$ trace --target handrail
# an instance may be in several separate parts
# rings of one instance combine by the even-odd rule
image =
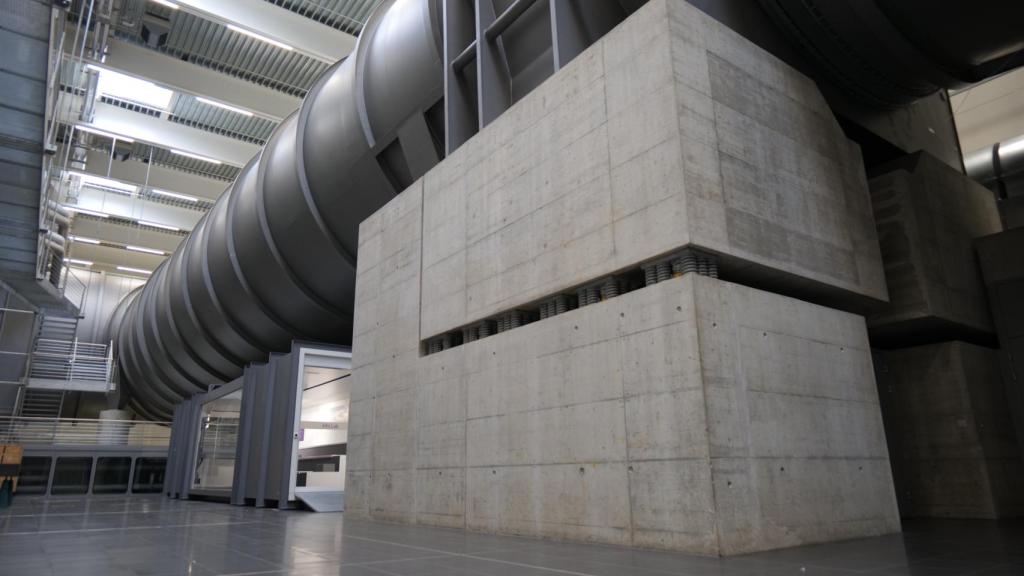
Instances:
[[[170,434],[169,422],[145,422],[141,421],[28,417],[0,417],[0,443],[47,445],[112,445],[158,447],[168,447]]]
[[[27,371],[29,377],[54,380],[104,382],[108,391],[114,388],[110,377],[113,373],[114,361],[111,344],[83,343],[77,339],[71,340],[37,339],[35,347],[30,356],[31,361]]]

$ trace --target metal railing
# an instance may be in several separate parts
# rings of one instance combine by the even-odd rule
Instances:
[[[141,422],[125,420],[75,419],[18,417],[0,417],[0,444],[100,446],[104,445],[159,447],[167,447],[170,439],[170,422]]]
[[[84,281],[72,272],[70,265],[64,264],[62,267],[57,287],[68,301],[80,310],[82,306],[84,297],[87,290],[87,286]]]
[[[29,377],[52,380],[105,382],[109,385],[114,364],[111,344],[97,344],[81,342],[77,339],[69,341],[44,339],[36,339],[36,346],[32,353],[29,370]]]

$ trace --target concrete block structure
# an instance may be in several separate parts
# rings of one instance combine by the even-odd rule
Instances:
[[[687,3],[674,0],[656,0],[650,2],[481,131],[423,177],[423,337],[433,336],[601,275],[612,273],[689,245],[717,255],[723,275],[848,307],[886,298],[885,280],[858,147],[846,139],[813,82]]]
[[[907,517],[997,518],[1024,515],[1024,467],[994,350],[961,342],[939,344],[879,352],[876,358],[879,385],[901,513]]]
[[[899,523],[864,318],[763,290],[774,289],[853,307],[887,298],[866,184],[856,146],[846,140],[812,82],[681,0],[653,0],[514,106],[369,219],[360,228],[346,498],[348,516],[711,554],[728,554],[899,531]],[[499,318],[520,312],[526,319],[549,298],[571,298],[579,288],[626,276],[682,250],[693,250],[712,264],[623,293],[602,293],[599,303],[566,310],[511,328]],[[498,334],[459,338],[465,329],[497,320]],[[730,282],[713,278],[715,266]]]
[[[1024,252],[1024,228],[1015,228],[979,239],[974,243],[979,257],[990,306],[1000,341],[999,359],[1008,403],[1016,425],[1018,443],[1024,458],[1024,388],[1021,384],[1021,376],[1024,372],[1024,306],[1019,295],[1024,294]]]
[[[995,332],[973,244],[974,239],[1001,231],[1000,218],[992,192],[929,154],[920,152],[900,159],[870,181],[871,196],[889,291],[889,303],[880,306],[867,317],[874,346],[902,346],[965,338],[992,344]]]

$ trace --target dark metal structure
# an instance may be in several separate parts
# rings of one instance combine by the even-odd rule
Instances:
[[[128,403],[143,416],[167,419],[182,399],[239,377],[249,363],[266,361],[270,353],[287,351],[293,338],[348,345],[351,339],[358,225],[370,215],[640,6],[644,0],[389,0],[370,17],[351,56],[327,70],[310,91],[298,112],[285,120],[200,224],[136,297],[125,302],[115,339]],[[771,28],[767,36],[789,38],[790,46],[773,45],[769,50],[794,52],[822,78],[838,86],[869,108],[897,107],[941,89],[1001,71],[1020,58],[1024,29],[1009,25],[1023,8],[1000,3],[998,12],[971,5],[972,17],[1003,24],[966,34],[946,34],[968,8],[960,2],[939,6],[921,2],[762,0],[760,4],[725,2],[709,13],[744,34]],[[944,42],[955,38],[954,50],[929,35],[936,30]]]

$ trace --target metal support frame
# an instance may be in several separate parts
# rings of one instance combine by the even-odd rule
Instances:
[[[450,154],[478,131],[477,102],[476,87],[466,77],[463,71],[468,62],[475,57],[475,19],[472,13],[471,0],[445,0],[443,12],[445,79],[444,77],[446,154]]]
[[[586,49],[589,44],[577,3],[572,0],[549,0],[552,31],[552,41],[554,65],[554,72],[558,71]]]
[[[513,101],[512,80],[506,48],[502,35],[539,0],[515,0],[497,15],[494,0],[444,0],[444,21],[445,103],[446,153],[451,153],[510,107]],[[548,3],[550,14],[552,69],[556,72],[585,50],[592,41],[578,2],[574,0],[542,0]],[[475,73],[475,83],[470,76],[471,72]],[[475,69],[469,66],[475,60]]]
[[[529,6],[536,0],[518,0],[502,15],[503,29],[494,30],[497,18],[494,7],[494,0],[475,0],[476,48],[476,72],[478,111],[478,129],[482,129],[508,109],[511,104],[511,78],[500,34],[517,16],[505,17],[508,13],[519,6]]]

